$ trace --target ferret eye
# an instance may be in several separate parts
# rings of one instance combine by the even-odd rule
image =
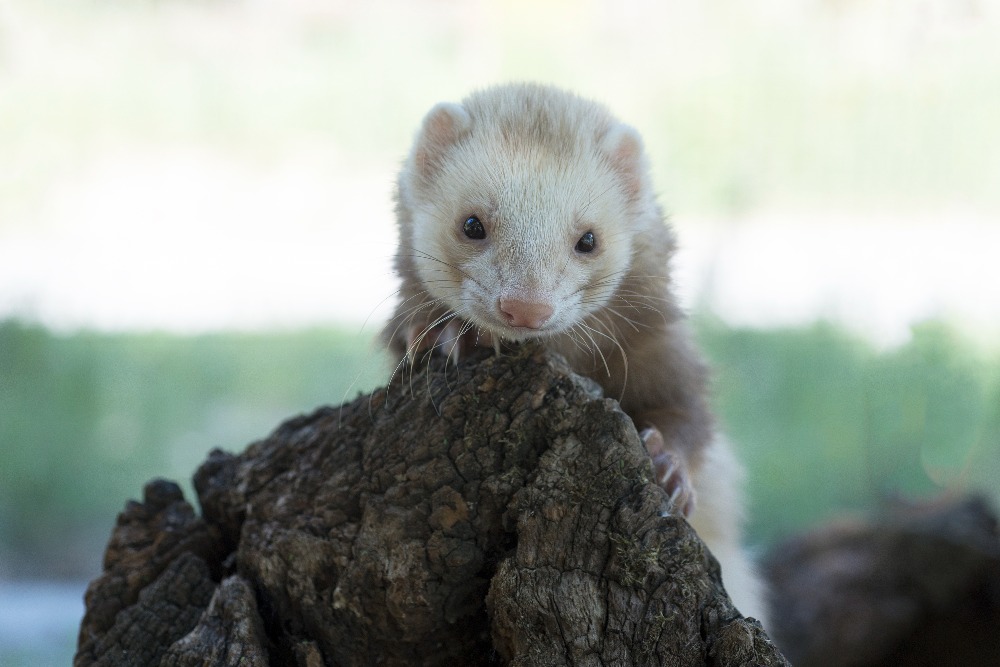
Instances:
[[[575,247],[575,251],[583,253],[590,253],[596,248],[596,239],[593,233],[588,231],[580,238]]]
[[[471,216],[464,222],[463,229],[466,236],[471,239],[478,240],[484,239],[487,236],[485,230],[480,220],[476,216]]]

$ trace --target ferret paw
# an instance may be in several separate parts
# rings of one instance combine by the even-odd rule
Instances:
[[[475,327],[469,328],[462,322],[452,318],[446,322],[432,327],[415,324],[407,328],[405,341],[408,358],[412,364],[421,353],[428,352],[433,355],[445,357],[456,364],[476,347],[492,347],[493,343],[492,337],[486,332],[481,332]]]
[[[655,480],[669,495],[671,506],[686,518],[690,516],[695,506],[695,492],[682,457],[678,453],[669,451],[659,430],[651,427],[640,432],[640,436],[652,459]]]

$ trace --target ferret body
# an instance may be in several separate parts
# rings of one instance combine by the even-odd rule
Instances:
[[[654,196],[641,139],[634,129],[616,120],[603,106],[550,87],[510,84],[475,93],[458,104],[439,104],[428,113],[398,179],[397,208],[400,242],[394,265],[402,280],[399,305],[382,335],[401,360],[435,349],[456,356],[470,346],[534,340],[566,357],[574,370],[597,381],[636,423],[654,460],[658,479],[721,563],[725,586],[742,614],[764,619],[763,591],[740,542],[743,503],[739,491],[740,468],[725,443],[716,436],[707,398],[707,370],[693,344],[673,293],[668,268],[676,243]]]

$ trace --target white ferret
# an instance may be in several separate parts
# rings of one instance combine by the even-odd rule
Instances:
[[[598,382],[635,422],[652,456],[658,479],[721,563],[725,587],[742,614],[762,619],[766,616],[762,587],[740,543],[743,503],[740,491],[740,468],[725,443],[716,436],[706,394],[707,372],[672,292],[668,266],[676,243],[656,201],[641,140],[634,129],[618,121],[602,106],[557,89],[533,85],[505,85],[475,93],[459,104],[440,103],[428,113],[398,178],[397,207],[400,241],[394,265],[402,280],[400,303],[382,335],[393,352],[414,362],[418,353],[437,350],[454,357],[472,346],[534,340],[566,357],[575,371]]]

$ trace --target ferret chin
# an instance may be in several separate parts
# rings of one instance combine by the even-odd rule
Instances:
[[[720,561],[727,590],[743,614],[765,619],[764,591],[739,542],[744,504],[740,492],[740,468],[726,444],[717,437],[707,399],[707,369],[694,345],[672,290],[669,268],[676,241],[655,199],[642,140],[634,129],[615,119],[603,106],[553,88],[533,85],[507,85],[476,92],[459,103],[442,103],[429,110],[399,175],[396,208],[400,240],[394,266],[402,281],[400,301],[382,336],[400,360],[433,351],[456,356],[473,346],[499,346],[506,341],[534,340],[566,357],[575,371],[596,380],[634,420],[650,453],[660,483]]]

